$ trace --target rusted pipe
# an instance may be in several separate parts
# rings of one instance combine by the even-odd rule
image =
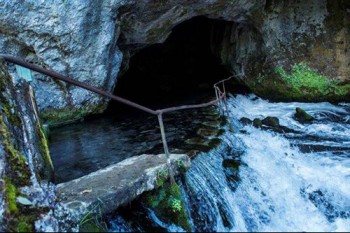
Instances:
[[[6,54],[0,54],[0,58],[2,58],[6,61],[25,67],[32,70],[49,76],[68,83],[82,88],[119,102],[138,109],[151,114],[157,115],[174,111],[207,107],[216,103],[223,99],[226,95],[226,91],[222,92],[218,86],[221,82],[224,88],[224,82],[230,80],[233,76],[226,79],[218,82],[213,85],[216,93],[217,93],[217,99],[213,101],[207,103],[192,105],[186,105],[175,107],[173,107],[157,110],[156,111],[136,103],[118,96],[114,95],[110,93],[95,87],[91,86],[79,81],[62,75],[54,71],[46,69],[34,64],[32,64],[16,57]]]
[[[4,54],[0,54],[0,57],[4,58],[5,61],[13,63],[27,68],[32,70],[49,76],[68,83],[82,88],[93,92],[109,98],[119,102],[130,106],[141,110],[154,115],[157,115],[157,112],[153,110],[133,102],[105,91],[92,86],[90,86],[82,82],[73,79],[62,75],[54,71],[42,68],[42,67],[27,62],[10,55]]]

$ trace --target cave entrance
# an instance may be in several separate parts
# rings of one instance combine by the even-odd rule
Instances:
[[[218,32],[222,35],[226,25],[231,22],[209,19],[205,17],[199,16],[184,22],[174,27],[171,34],[164,43],[151,45],[136,52],[131,58],[129,64],[129,68],[123,75],[119,77],[114,93],[115,94],[138,103],[145,106],[155,109],[185,104],[192,104],[199,101],[204,101],[200,97],[211,97],[215,96],[214,90],[212,86],[217,81],[227,78],[231,75],[226,68],[222,65],[219,57],[215,56],[212,48],[213,38]],[[108,109],[109,112],[116,112],[126,108],[112,101]]]

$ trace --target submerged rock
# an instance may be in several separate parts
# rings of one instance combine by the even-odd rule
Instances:
[[[280,126],[279,119],[276,117],[272,117],[268,116],[262,120],[258,118],[255,118],[253,122],[253,126],[257,128],[260,128],[264,130],[271,130],[278,133],[296,133],[296,131],[291,129],[285,126],[281,125]],[[245,121],[250,122],[244,119],[243,121]]]
[[[302,123],[305,123],[310,122],[314,120],[314,118],[304,110],[298,107],[296,108],[296,112],[294,116],[295,116],[296,120]]]
[[[280,127],[279,119],[276,117],[271,117],[269,116],[267,117],[262,120],[262,124],[266,126],[273,127]]]
[[[253,126],[257,128],[261,128],[262,126],[262,121],[260,119],[256,118],[253,120]]]
[[[253,124],[253,121],[248,118],[244,117],[242,117],[239,121],[244,125],[248,125]]]

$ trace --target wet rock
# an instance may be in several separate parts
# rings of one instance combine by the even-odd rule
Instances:
[[[55,200],[55,194],[52,188],[53,186],[50,182],[53,178],[53,168],[47,145],[47,141],[40,122],[32,88],[28,83],[21,81],[15,86],[12,78],[7,71],[7,69],[0,60],[0,156],[0,182],[1,186],[0,197],[0,230],[9,231],[25,231],[30,232],[35,230],[35,222],[39,220],[42,216],[48,213]],[[54,220],[49,227],[57,231],[57,221]]]
[[[187,144],[196,145],[203,145],[207,146],[209,145],[209,141],[207,139],[199,137],[195,138],[188,139],[184,142]]]
[[[265,118],[260,122],[264,125],[272,127],[278,127],[280,126],[279,119],[276,117],[271,117],[269,116]]]
[[[253,124],[253,121],[248,118],[244,117],[243,117],[239,120],[241,124],[242,123],[244,125],[248,125]]]
[[[119,163],[100,170],[75,180],[60,184],[57,187],[58,196],[61,204],[65,210],[76,215],[75,220],[76,224],[91,210],[96,208],[104,214],[113,212],[118,207],[132,201],[146,191],[152,190],[162,185],[168,179],[167,158],[163,153],[159,155],[145,155],[135,156]],[[183,172],[189,168],[191,163],[188,155],[179,155],[171,154],[171,163],[176,175]]]
[[[235,160],[231,159],[225,159],[223,162],[224,172],[227,179],[228,183],[230,187],[233,191],[235,190],[239,181],[239,171],[240,161]]]
[[[302,123],[305,123],[310,122],[314,120],[315,119],[304,110],[298,107],[297,106],[296,111],[295,115],[294,115],[296,120]]]
[[[209,119],[207,120],[215,121],[219,120],[221,116],[219,115],[206,115],[205,118]]]
[[[214,128],[220,128],[222,125],[223,124],[219,121],[205,121],[207,122],[203,122],[202,125]]]
[[[223,162],[223,167],[225,168],[229,168],[237,170],[239,167],[240,163],[238,161],[230,159],[225,159]]]
[[[208,127],[206,128],[202,128],[198,129],[197,134],[198,135],[205,138],[210,138],[208,139],[213,138],[219,136],[221,133],[222,135],[222,130],[215,128]]]
[[[253,121],[253,126],[257,128],[260,128],[264,130],[271,130],[278,133],[296,133],[296,131],[289,128],[285,126],[281,125],[280,126],[279,119],[276,117],[272,117],[268,116],[262,120],[255,118]]]
[[[253,126],[257,128],[261,128],[262,126],[262,121],[260,119],[256,118],[253,120]]]

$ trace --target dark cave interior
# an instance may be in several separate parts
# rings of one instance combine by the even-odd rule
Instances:
[[[119,77],[114,93],[115,94],[145,106],[156,109],[178,105],[202,102],[215,95],[213,87],[214,83],[230,76],[229,72],[221,63],[220,59],[214,55],[211,44],[213,40],[213,34],[223,32],[228,22],[220,20],[215,20],[200,16],[193,18],[174,27],[171,34],[164,43],[151,45],[140,50],[131,57],[128,70],[123,75]],[[115,102],[111,102],[107,111],[109,113],[119,112],[123,109],[130,109]]]

